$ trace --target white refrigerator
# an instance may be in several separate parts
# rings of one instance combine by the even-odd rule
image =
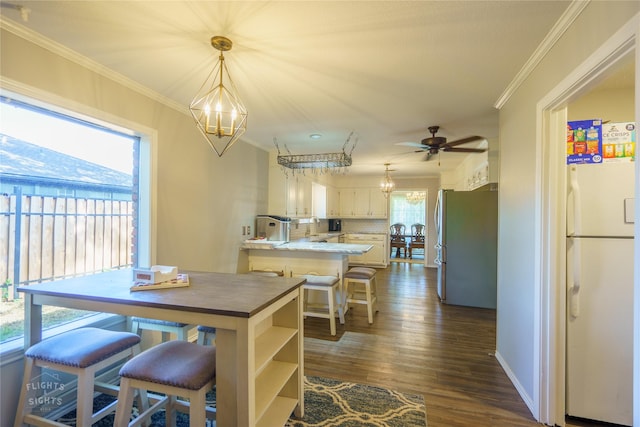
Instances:
[[[624,425],[632,425],[633,328],[633,304],[634,232],[633,228],[634,162],[622,163],[580,164],[568,165],[567,234],[567,308],[566,413],[570,416]]]

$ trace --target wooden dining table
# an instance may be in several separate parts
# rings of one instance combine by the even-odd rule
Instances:
[[[303,382],[303,330],[301,286],[306,280],[298,278],[267,277],[255,275],[180,271],[189,275],[190,285],[186,287],[131,292],[133,273],[130,268],[98,274],[19,287],[25,298],[25,348],[42,340],[42,307],[46,305],[210,326],[216,328],[216,422],[218,427],[282,426],[293,411],[298,416],[304,415]]]

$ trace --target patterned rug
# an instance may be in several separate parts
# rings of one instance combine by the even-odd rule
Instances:
[[[336,427],[427,427],[425,404],[423,396],[406,394],[383,388],[318,377],[305,377],[305,416],[300,421],[292,417],[285,426],[292,427],[305,427],[309,426]]]
[[[332,379],[311,376],[305,378],[305,415],[303,419],[291,418],[284,427],[423,427],[427,426],[425,405],[423,396],[402,393],[384,388],[346,382]],[[152,416],[152,427],[164,427],[164,412],[159,412]],[[57,421],[75,427],[75,410]],[[94,401],[96,410],[113,400],[110,396],[101,396]],[[189,427],[188,415],[178,413],[177,427]],[[93,427],[111,427],[113,423],[113,415],[109,415]],[[208,402],[215,405],[214,394]]]

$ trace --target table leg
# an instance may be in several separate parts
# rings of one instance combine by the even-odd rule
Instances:
[[[24,346],[25,350],[32,346],[34,344],[42,340],[42,306],[33,303],[33,295],[25,292],[24,294],[24,319],[25,323],[24,328]]]
[[[255,360],[249,356],[249,351],[254,351],[254,347],[249,345],[249,335],[246,322],[240,321],[236,331],[218,328],[216,332],[216,426],[221,427],[251,427],[250,419],[255,423],[255,382],[253,376],[253,367],[248,363]]]

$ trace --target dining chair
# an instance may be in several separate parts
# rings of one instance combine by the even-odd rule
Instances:
[[[408,257],[407,256],[407,246],[405,238],[405,232],[406,226],[401,223],[396,223],[390,226],[390,255],[394,254],[393,253],[393,249],[396,248],[396,258],[399,258],[401,249],[404,250],[404,258]]]
[[[411,239],[409,243],[409,258],[412,259],[414,249],[422,249],[424,252],[425,246],[424,248],[425,240],[425,225],[418,223],[416,223],[411,226]]]

